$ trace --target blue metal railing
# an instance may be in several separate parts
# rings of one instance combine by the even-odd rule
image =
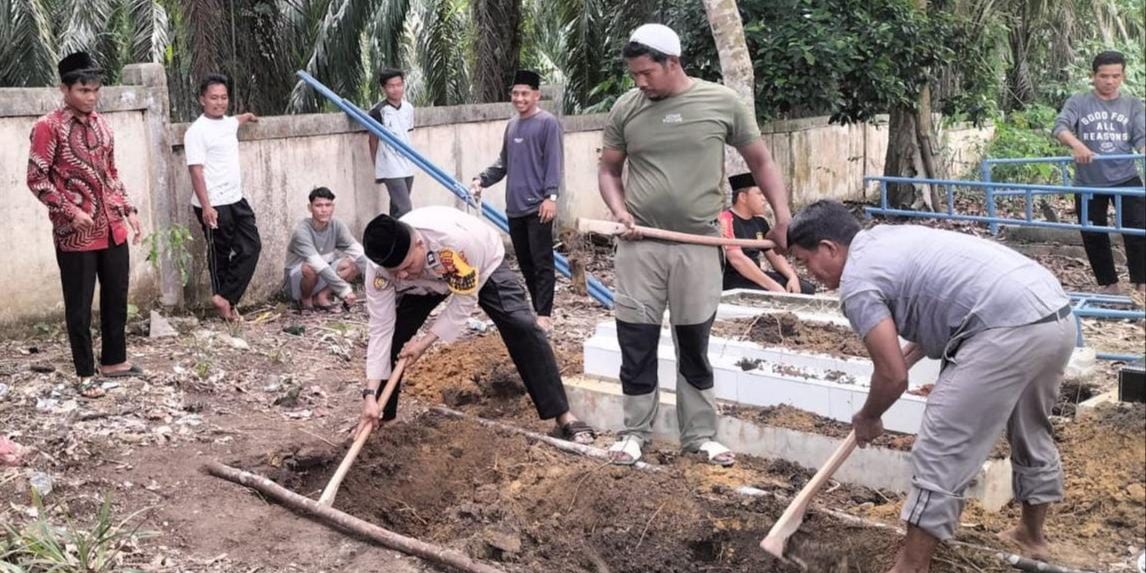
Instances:
[[[981,163],[981,177],[983,182],[989,183],[993,182],[992,168],[997,165],[1057,164],[1062,178],[1062,187],[1073,187],[1069,169],[1070,164],[1074,163],[1073,157],[1043,157],[1039,158],[1008,158],[986,159]],[[1013,195],[1014,193],[997,193],[994,186],[987,186],[984,191],[988,215],[992,217],[996,215],[995,197],[999,195]],[[1093,159],[1099,161],[1122,160],[1132,160],[1143,161],[1143,166],[1146,170],[1146,156],[1133,154],[1112,154],[1110,155],[1096,155]],[[1077,192],[1081,192],[1084,199],[1081,203],[1080,221],[1089,222],[1088,203],[1092,195],[1081,188],[1074,188]],[[1121,218],[1121,196],[1115,193],[1115,218],[1120,228]],[[992,235],[997,235],[999,228],[998,222],[990,221],[988,227]],[[1029,213],[1032,209],[1031,198],[1028,194],[1027,199],[1026,209]],[[1012,184],[1003,184],[1003,188],[1011,188]]]
[[[1146,236],[1146,230],[1124,227],[1122,223],[1122,198],[1128,196],[1146,198],[1146,187],[1112,188],[1059,186],[941,179],[870,176],[865,178],[865,182],[878,182],[880,186],[880,207],[865,207],[866,214],[969,221],[985,223],[994,230],[999,224],[1103,232],[1116,232],[1131,235]],[[1087,198],[1096,193],[1114,195],[1115,211],[1114,226],[1093,225],[1089,220],[1088,201],[1082,201],[1082,210],[1079,223],[1066,223],[1034,219],[1033,198],[1038,195],[1072,195],[1078,192]],[[936,185],[945,188],[946,211],[919,211],[889,207],[887,183]],[[987,215],[972,215],[956,213],[954,205],[954,190],[959,187],[983,188],[986,198]],[[1022,219],[997,216],[994,199],[1001,196],[1023,196],[1026,200],[1024,215]]]
[[[341,109],[352,119],[362,125],[386,144],[392,147],[469,206],[476,206],[468,189],[452,176],[423,156],[354,104],[345,100],[320,82],[304,71],[298,71],[297,76]],[[602,305],[611,309],[615,305],[612,291],[592,275],[586,274],[588,293]],[[482,200],[480,206],[481,213],[503,232],[508,233],[508,221],[504,213]],[[570,277],[571,271],[567,258],[554,250],[555,267],[563,276]]]

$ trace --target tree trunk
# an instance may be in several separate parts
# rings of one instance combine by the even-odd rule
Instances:
[[[474,49],[476,56],[474,80],[477,102],[491,102],[508,101],[511,82],[520,62],[522,7],[522,0],[474,0],[471,5],[476,33]]]
[[[1009,110],[1023,109],[1035,101],[1035,91],[1028,63],[1029,55],[1029,36],[1025,25],[1021,25],[1010,31],[1009,38],[1012,65],[1007,72],[1006,83],[1007,90],[1005,107]]]
[[[734,90],[749,109],[755,111],[754,100],[754,71],[745,38],[742,20],[735,0],[704,0],[704,5],[719,57],[724,85]],[[724,163],[725,181],[721,186],[725,188],[726,198],[730,198],[730,191],[727,187],[727,176],[747,172],[748,168],[739,153],[726,146]]]
[[[889,142],[885,158],[884,177],[903,177],[938,178],[938,168],[935,159],[935,132],[931,116],[931,97],[929,84],[923,84],[914,106],[897,106],[890,109]],[[927,189],[927,185],[901,184],[888,183],[888,201],[893,208],[923,208],[934,210],[937,206],[936,191]],[[916,10],[927,11],[927,0],[914,0]]]
[[[918,142],[915,113],[909,108],[901,106],[893,108],[890,112],[888,145],[885,158],[884,175],[891,177],[915,177],[919,175],[914,157],[918,154]],[[916,193],[915,185],[904,183],[887,183],[888,201],[893,208],[907,208],[914,202]]]

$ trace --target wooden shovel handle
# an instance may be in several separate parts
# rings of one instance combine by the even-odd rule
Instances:
[[[784,543],[800,526],[811,500],[838,469],[855,449],[857,444],[854,429],[799,493],[789,505],[761,543],[761,547],[778,557],[783,558]]]
[[[318,503],[327,506],[331,506],[342,482],[371,433],[371,428],[367,428],[359,433],[346,455],[320,496]],[[378,399],[378,403],[384,408],[397,385],[403,373],[407,360],[403,358],[397,362],[381,395]]]
[[[636,225],[635,229],[640,232],[642,238],[648,238],[683,243],[716,246],[733,246],[757,249],[770,249],[776,246],[771,240],[736,239],[729,238],[685,233]],[[578,223],[578,230],[582,232],[592,232],[607,235],[620,235],[628,229],[622,224],[617,222],[593,219],[579,218]]]

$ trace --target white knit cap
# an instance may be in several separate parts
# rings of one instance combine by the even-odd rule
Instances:
[[[670,28],[662,24],[651,23],[642,25],[635,30],[630,37],[630,42],[636,42],[654,49],[666,55],[679,57],[681,53],[681,46],[679,36]]]

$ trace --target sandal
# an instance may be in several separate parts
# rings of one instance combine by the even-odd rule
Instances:
[[[85,398],[92,399],[100,398],[106,395],[106,391],[102,387],[102,381],[93,376],[79,378],[75,385],[75,389],[79,395]]]
[[[639,437],[631,435],[627,435],[620,438],[608,448],[608,454],[610,462],[617,465],[626,465],[630,466],[636,464],[642,456],[641,449],[643,445],[643,441]]]
[[[117,378],[136,377],[140,377],[145,374],[144,370],[137,365],[134,364],[126,370],[110,372],[100,372],[100,376],[104,378]]]
[[[574,420],[565,424],[561,425],[557,428],[557,437],[564,440],[579,444],[585,445],[592,444],[597,436],[595,430],[586,423],[580,420]]]
[[[705,455],[708,463],[724,467],[730,467],[735,464],[735,453],[730,450],[718,442],[712,440],[708,440],[700,445],[695,452]]]

